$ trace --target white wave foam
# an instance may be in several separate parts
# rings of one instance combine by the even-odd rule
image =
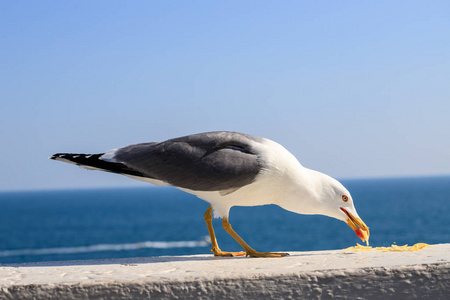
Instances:
[[[196,241],[172,241],[168,242],[160,241],[147,241],[135,243],[119,244],[102,244],[86,246],[72,247],[49,248],[39,249],[30,249],[8,250],[0,251],[0,257],[27,255],[37,255],[60,254],[68,254],[81,253],[105,251],[114,251],[133,250],[147,248],[161,249],[178,248],[186,248],[205,247],[210,245],[210,241],[209,237],[205,237],[204,239]]]

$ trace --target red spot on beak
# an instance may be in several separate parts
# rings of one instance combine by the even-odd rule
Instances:
[[[364,236],[361,230],[360,229],[356,229],[358,230],[355,230],[356,235],[361,239],[364,240]]]
[[[361,225],[366,225],[359,219],[355,219],[351,214],[347,212],[347,210],[341,207],[340,209],[346,214],[348,218],[346,222],[355,232],[355,233],[361,240],[365,241],[367,240],[359,227],[361,227]],[[358,224],[358,223],[362,223],[363,224]],[[368,234],[368,230],[366,230],[367,232]]]

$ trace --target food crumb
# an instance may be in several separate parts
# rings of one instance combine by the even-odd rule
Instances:
[[[377,250],[380,252],[388,252],[393,251],[397,252],[410,251],[417,251],[424,248],[429,247],[433,247],[435,246],[424,243],[417,243],[412,246],[408,246],[407,244],[402,246],[399,246],[394,244],[389,247],[378,247],[364,246],[357,243],[357,245],[352,247],[347,248],[342,251],[345,253],[364,252],[368,251]]]

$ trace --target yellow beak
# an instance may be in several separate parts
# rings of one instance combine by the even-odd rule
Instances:
[[[368,226],[362,221],[362,219],[354,217],[353,215],[343,208],[340,209],[347,215],[347,219],[346,222],[355,232],[358,237],[364,242],[368,243],[369,238],[370,234]]]

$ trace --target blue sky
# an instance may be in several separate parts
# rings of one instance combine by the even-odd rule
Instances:
[[[216,130],[232,130],[271,138],[287,147],[304,166],[324,172],[336,178],[352,178],[439,175],[450,175],[450,4],[445,1],[118,1],[9,1],[1,3],[0,16],[0,157],[0,190],[17,190],[144,185],[125,177],[84,170],[46,158],[56,152],[97,153],[134,143],[163,140],[192,133]]]

